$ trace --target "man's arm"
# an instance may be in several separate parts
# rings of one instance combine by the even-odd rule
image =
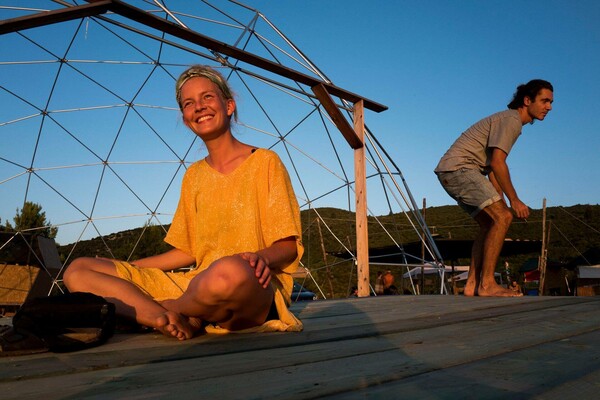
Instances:
[[[498,148],[493,148],[490,166],[492,171],[490,175],[490,179],[496,190],[500,189],[499,193],[504,193],[508,199],[511,207],[518,218],[527,218],[529,215],[529,208],[518,197],[511,180],[508,166],[506,163],[507,154],[502,150]]]
[[[498,193],[503,199],[504,201],[504,193],[497,180],[495,177],[494,173],[493,171],[488,174],[488,177],[490,181]]]

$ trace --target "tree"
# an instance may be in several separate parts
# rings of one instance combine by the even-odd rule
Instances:
[[[151,256],[166,252],[173,248],[163,240],[167,231],[162,226],[158,225],[147,224],[143,229],[142,234],[132,255],[132,259],[137,259]]]
[[[17,207],[17,213],[13,220],[15,224],[14,229],[8,220],[6,223],[7,228],[19,231],[34,229],[33,235],[42,235],[51,238],[55,238],[58,231],[58,227],[51,227],[51,222],[46,220],[46,214],[42,210],[42,206],[36,203],[26,201],[20,211]]]

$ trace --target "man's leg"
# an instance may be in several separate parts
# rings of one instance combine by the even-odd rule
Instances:
[[[519,295],[507,288],[500,287],[496,282],[494,275],[498,259],[509,227],[513,217],[511,212],[503,201],[497,201],[482,210],[475,218],[481,228],[482,232],[485,232],[482,245],[481,264],[481,274],[479,286],[477,288],[477,295],[482,296],[515,297]]]
[[[482,262],[483,254],[483,246],[487,232],[487,228],[480,225],[480,230],[473,243],[471,255],[471,260],[468,275],[463,294],[466,296],[477,296],[477,291],[481,281]]]
[[[198,327],[190,324],[189,319],[167,310],[144,293],[136,286],[130,282],[120,278],[117,274],[115,265],[111,260],[98,258],[84,258],[75,259],[64,273],[64,283],[71,292],[77,291],[88,292],[101,296],[115,304],[117,313],[122,316],[132,319],[143,325],[155,328],[168,336],[174,336],[181,340],[191,338]]]
[[[206,269],[193,278],[184,294],[177,299],[162,302],[163,306],[167,309],[183,315],[219,324],[221,327],[232,330],[238,330],[262,325],[266,318],[273,300],[274,293],[271,287],[264,289],[255,276],[254,270],[247,262],[237,255],[219,259]]]

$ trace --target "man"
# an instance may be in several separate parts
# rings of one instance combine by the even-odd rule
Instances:
[[[511,223],[513,216],[505,200],[505,195],[512,210],[518,218],[525,219],[529,216],[529,208],[520,200],[512,183],[506,159],[512,147],[521,133],[522,126],[544,118],[552,108],[553,96],[553,87],[548,81],[536,79],[519,86],[507,110],[486,117],[463,132],[441,159],[435,170],[439,180],[446,191],[468,213],[476,220],[480,229],[473,243],[470,269],[464,292],[465,296],[493,296],[510,297],[522,295],[497,284],[494,278],[495,269],[506,234]]]
[[[394,285],[395,278],[391,271],[392,270],[388,270],[383,274],[382,278],[383,288],[383,295],[397,294],[397,289]]]

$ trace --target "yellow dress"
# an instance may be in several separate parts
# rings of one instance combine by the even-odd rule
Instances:
[[[197,266],[189,272],[165,272],[156,268],[138,268],[125,262],[115,262],[120,276],[134,283],[150,296],[157,300],[179,297],[186,289],[190,280],[216,260],[226,256],[244,252],[254,252],[267,247],[279,240],[291,236],[296,237],[298,258],[271,277],[275,293],[275,301],[280,320],[269,321],[249,331],[300,331],[303,324],[288,310],[293,282],[291,275],[297,268],[303,252],[299,207],[287,171],[276,153],[263,149],[257,149],[234,172],[224,175],[215,170],[204,160],[198,161],[189,167],[183,179],[180,200],[165,242],[195,257]],[[227,331],[218,327],[209,327],[206,331],[221,332]]]

